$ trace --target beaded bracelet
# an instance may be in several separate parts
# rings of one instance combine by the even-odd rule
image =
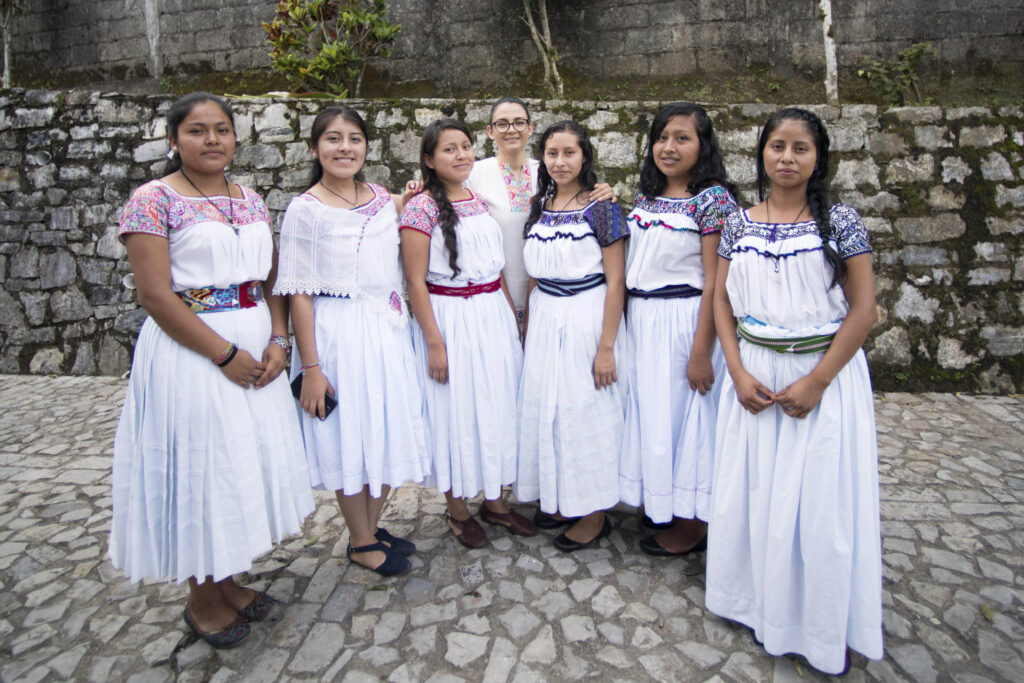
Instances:
[[[268,344],[276,344],[282,348],[283,348],[286,354],[290,352],[291,346],[288,340],[285,336],[279,335],[271,335],[269,339]]]
[[[225,350],[220,353],[213,361],[218,367],[224,367],[230,363],[237,353],[238,347],[233,343],[229,343]]]

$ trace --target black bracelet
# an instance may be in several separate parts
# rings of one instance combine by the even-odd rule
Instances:
[[[221,361],[216,363],[217,366],[222,368],[228,365],[233,359],[236,356],[238,349],[237,345],[232,344],[230,352]]]

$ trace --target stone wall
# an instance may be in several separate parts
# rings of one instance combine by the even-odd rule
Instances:
[[[934,388],[991,391],[1024,391],[1024,115],[1020,108],[985,109],[897,108],[879,111],[873,105],[837,108],[815,107],[826,120],[834,143],[834,196],[861,211],[872,234],[880,319],[866,346],[879,388]],[[14,90],[0,96],[0,373],[117,374],[127,369],[134,335],[145,315],[121,281],[130,269],[115,235],[120,208],[135,186],[164,172],[166,98],[94,93]],[[309,100],[242,99],[235,102],[239,147],[230,172],[232,179],[260,190],[277,218],[308,176],[308,154],[304,140],[320,102]],[[459,116],[474,130],[480,156],[493,152],[483,130],[488,110],[487,102],[443,100],[354,102],[371,126],[372,141],[366,169],[370,179],[395,189],[414,174],[421,128],[443,113]],[[559,118],[575,118],[591,131],[598,149],[600,177],[612,183],[621,198],[630,199],[636,187],[638,163],[655,103],[534,102],[539,128]],[[754,155],[758,127],[774,108],[763,105],[724,105],[711,108],[731,176],[741,185],[744,204],[753,201]]]
[[[797,72],[823,72],[822,41],[817,0],[578,0],[548,3],[554,41],[567,68],[595,78],[665,78],[742,70],[752,64],[766,64],[785,77]],[[249,0],[64,0],[46,3],[29,3],[30,12],[15,24],[15,69],[62,83],[162,77],[165,73],[232,71],[269,65],[269,49],[260,23],[274,17],[274,3]],[[404,29],[396,42],[393,58],[375,64],[383,78],[400,83],[423,82],[451,94],[506,87],[538,60],[517,0],[390,0],[390,18]],[[835,35],[840,66],[853,67],[861,54],[893,58],[900,50],[917,41],[932,41],[942,62],[960,69],[976,67],[981,60],[1020,73],[1024,54],[1018,47],[1024,32],[1024,3],[1008,0],[832,0]]]

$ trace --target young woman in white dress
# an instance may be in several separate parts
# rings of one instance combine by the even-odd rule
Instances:
[[[731,214],[722,233],[715,297],[715,320],[729,372],[719,407],[707,564],[706,606],[714,613],[749,626],[769,654],[797,653],[822,672],[836,675],[849,667],[849,647],[873,659],[882,657],[881,566],[876,434],[870,380],[862,345],[876,317],[870,246],[864,223],[852,207],[828,203],[829,139],[820,118],[807,110],[791,108],[775,113],[764,126],[757,151],[758,206]]]
[[[473,167],[474,153],[468,129],[456,119],[441,119],[426,126],[419,159],[424,191],[407,201],[400,218],[402,255],[414,321],[414,349],[424,385],[429,452],[433,461],[433,482],[447,499],[447,520],[458,541],[469,547],[484,547],[486,534],[470,513],[464,499],[483,492],[485,500],[479,511],[481,519],[527,537],[537,533],[533,523],[507,507],[502,499],[502,486],[514,482],[517,462],[516,407],[517,390],[522,364],[522,353],[512,303],[501,275],[504,262],[501,229],[478,198],[463,185]]]
[[[194,93],[178,99],[167,112],[167,129],[173,157],[172,172],[137,189],[123,211],[119,234],[126,247],[140,303],[150,315],[139,332],[129,386],[114,442],[112,527],[109,552],[112,563],[134,581],[144,578],[189,582],[189,596],[183,617],[193,631],[216,648],[236,645],[250,633],[250,622],[264,619],[274,603],[268,596],[237,585],[231,575],[248,570],[254,558],[271,549],[274,540],[298,532],[313,506],[299,425],[286,378],[280,376],[286,362],[287,301],[271,294],[276,256],[266,206],[256,193],[226,180],[224,172],[235,152],[234,116],[225,102],[207,93]]]
[[[575,122],[563,121],[550,126],[541,137],[539,185],[526,226],[524,262],[533,284],[526,338],[524,368],[520,390],[520,458],[516,494],[520,501],[539,499],[545,527],[576,523],[553,541],[557,549],[568,552],[586,547],[611,533],[611,524],[603,511],[619,502],[618,465],[623,429],[625,391],[617,363],[622,356],[626,222],[619,207],[610,201],[593,202],[585,199],[594,187],[593,150],[586,132]]]
[[[672,522],[672,526],[642,539],[639,547],[651,555],[680,555],[706,549],[706,521],[709,515],[715,425],[724,361],[715,335],[712,300],[720,232],[725,218],[737,208],[710,118],[703,108],[691,103],[672,103],[661,108],[652,121],[640,177],[640,188],[628,217],[631,238],[625,280],[630,299],[627,320],[627,353],[623,361],[628,379],[628,399],[620,474],[620,491],[623,503],[643,507],[647,517],[659,524]]]
[[[486,131],[496,150],[495,156],[476,161],[465,186],[484,202],[492,218],[501,226],[505,259],[503,274],[516,311],[517,323],[522,336],[526,325],[528,277],[523,264],[523,228],[529,215],[531,199],[536,191],[539,160],[528,157],[527,145],[534,130],[527,104],[518,98],[502,97],[491,106]],[[598,183],[590,196],[591,200],[614,199],[614,194],[607,183]]]
[[[297,340],[291,375],[302,375],[300,402],[306,451],[313,487],[334,490],[350,536],[348,559],[385,576],[408,570],[414,545],[377,526],[390,487],[421,481],[429,469],[422,415],[422,399],[403,294],[403,276],[399,252],[398,212],[406,196],[392,196],[382,187],[364,181],[362,170],[369,145],[365,123],[354,109],[330,106],[316,117],[311,128],[310,148],[314,159],[309,189],[291,201],[283,221],[276,293],[290,295],[292,324]],[[339,408],[325,416],[327,395],[336,398]]]

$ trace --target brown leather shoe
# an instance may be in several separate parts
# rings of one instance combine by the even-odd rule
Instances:
[[[487,544],[487,538],[483,529],[473,516],[461,521],[454,518],[446,512],[445,517],[453,533],[459,542],[465,546],[471,548],[484,548]]]
[[[506,527],[513,534],[524,536],[535,536],[538,532],[537,527],[529,520],[520,514],[514,511],[510,511],[506,513],[498,513],[493,511],[484,504],[481,504],[479,511],[480,518],[485,522]]]

